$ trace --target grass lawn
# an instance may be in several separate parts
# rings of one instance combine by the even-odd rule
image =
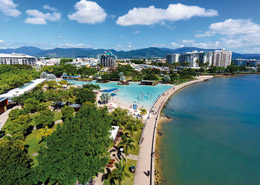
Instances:
[[[52,105],[52,101],[49,101],[42,103],[48,107]]]
[[[134,178],[135,174],[130,172],[129,168],[132,166],[136,166],[137,162],[136,160],[131,160],[129,159],[125,162],[126,166],[125,170],[130,176],[131,177],[126,177],[121,184],[126,185],[133,185],[134,183]],[[107,180],[105,180],[103,185],[110,185],[109,181]],[[117,184],[119,184],[117,180],[116,183]]]
[[[42,146],[43,146],[47,143],[43,142],[39,143],[41,139],[42,138],[37,138],[37,136],[40,132],[40,130],[34,130],[31,134],[26,137],[25,141],[25,145],[29,145],[28,152],[29,156],[33,159],[34,165],[35,166],[39,165],[38,164],[38,162],[35,155],[34,157],[33,154],[38,153],[38,152]],[[53,125],[55,126],[51,129],[54,131],[57,129],[57,125]]]
[[[129,168],[132,166],[136,166],[137,162],[136,160],[132,160],[128,159],[126,162],[126,170],[130,176],[130,177],[125,178],[123,182],[122,183],[122,184],[129,185],[133,185],[134,183],[134,178],[135,174],[130,172]]]
[[[130,150],[129,154],[138,155],[139,154],[139,150],[140,148],[138,143],[142,132],[142,129],[137,130],[139,131],[134,132],[133,136],[131,138],[135,140],[134,144],[135,148],[136,149]]]
[[[62,113],[60,112],[54,112],[54,121],[61,120],[62,116]]]
[[[31,134],[26,137],[25,141],[25,145],[29,145],[28,152],[29,156],[33,159],[34,163],[34,166],[37,166],[38,164],[38,160],[37,162],[36,156],[32,156],[33,154],[38,152],[41,146],[43,146],[47,143],[43,142],[42,141],[39,145],[40,139],[40,137],[38,140],[37,135],[41,132],[38,130],[34,130]]]

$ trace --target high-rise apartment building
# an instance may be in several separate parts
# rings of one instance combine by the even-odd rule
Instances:
[[[208,66],[213,66],[226,67],[229,65],[231,65],[232,53],[231,51],[221,50],[218,50],[214,51],[199,51],[187,52],[183,54],[170,54],[166,56],[167,62],[171,64],[172,63],[179,62],[181,66],[184,66],[194,68],[200,67],[203,64],[208,64]]]
[[[228,51],[224,49],[222,50],[215,50],[213,53],[212,64],[213,66],[224,67],[228,67],[226,66],[231,65],[232,56],[232,52],[230,51]]]
[[[107,67],[116,67],[116,62],[117,58],[116,55],[112,54],[112,52],[105,52],[104,54],[99,56],[100,62],[102,66]]]
[[[180,56],[182,55],[178,54],[170,54],[166,56],[166,62],[170,64],[179,63],[180,61]]]

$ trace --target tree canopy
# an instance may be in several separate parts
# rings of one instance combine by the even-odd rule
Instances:
[[[32,161],[29,157],[26,152],[17,147],[5,146],[0,146],[0,184],[9,185],[11,185],[32,184],[29,177],[30,176],[32,171],[31,169],[31,165]]]
[[[40,149],[38,158],[39,164],[36,168],[34,182],[35,183],[42,182],[40,183],[61,184],[73,184],[77,180],[81,183],[85,182],[97,173],[103,171],[103,169],[107,163],[109,158],[108,147],[111,142],[109,129],[111,129],[111,117],[106,109],[100,109],[94,106],[90,107],[83,107],[72,120],[66,120],[62,126],[58,125],[57,131],[45,139],[47,143],[46,147]]]
[[[14,88],[23,86],[25,83],[29,82],[34,79],[38,77],[39,77],[39,73],[30,66],[20,65],[0,65],[0,94],[4,92]]]

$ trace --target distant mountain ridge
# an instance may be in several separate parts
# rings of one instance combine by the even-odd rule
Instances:
[[[19,48],[13,49],[0,49],[0,53],[21,53],[34,56],[41,57],[67,57],[71,58],[78,57],[97,57],[98,54],[101,54],[105,52],[103,51],[110,51],[116,55],[120,58],[160,58],[164,57],[168,54],[175,53],[182,53],[194,51],[212,51],[216,49],[205,49],[193,47],[184,47],[175,49],[165,48],[160,48],[152,47],[127,51],[119,51],[112,49],[103,49],[81,48],[58,48],[47,50],[43,50],[39,48],[30,46],[24,46]],[[233,59],[241,58],[248,59],[260,59],[260,54],[241,54],[233,52]]]

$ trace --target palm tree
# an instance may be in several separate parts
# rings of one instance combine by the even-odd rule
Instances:
[[[118,181],[119,185],[121,185],[123,180],[126,178],[124,177],[130,177],[130,176],[126,171],[126,166],[122,160],[118,163],[115,163],[116,168],[109,174],[110,184],[116,185],[114,184],[116,184],[115,181],[116,180]]]
[[[52,134],[53,130],[48,128],[48,126],[44,126],[46,127],[38,130],[40,131],[38,135],[37,134],[37,139],[41,139],[40,143],[43,139],[43,137],[47,137]]]
[[[22,149],[23,151],[24,147],[24,141],[20,138],[22,138],[21,136],[17,136],[13,135],[15,136],[10,135],[6,135],[5,137],[4,135],[3,141],[2,139],[1,145],[8,146],[14,146]]]
[[[100,97],[100,98],[103,104],[104,103],[108,103],[109,99],[110,101],[111,95],[112,94],[107,93],[103,93]]]
[[[142,108],[138,109],[140,110],[140,115],[143,116],[147,114],[147,110]]]
[[[135,131],[137,131],[138,127],[137,127],[136,123],[131,122],[127,124],[125,128],[129,131],[131,136],[132,136]]]
[[[135,140],[131,138],[127,138],[126,135],[123,135],[121,141],[118,146],[119,148],[122,147],[124,148],[124,152],[127,157],[129,153],[129,149],[135,149],[135,147],[133,143],[135,142]]]

